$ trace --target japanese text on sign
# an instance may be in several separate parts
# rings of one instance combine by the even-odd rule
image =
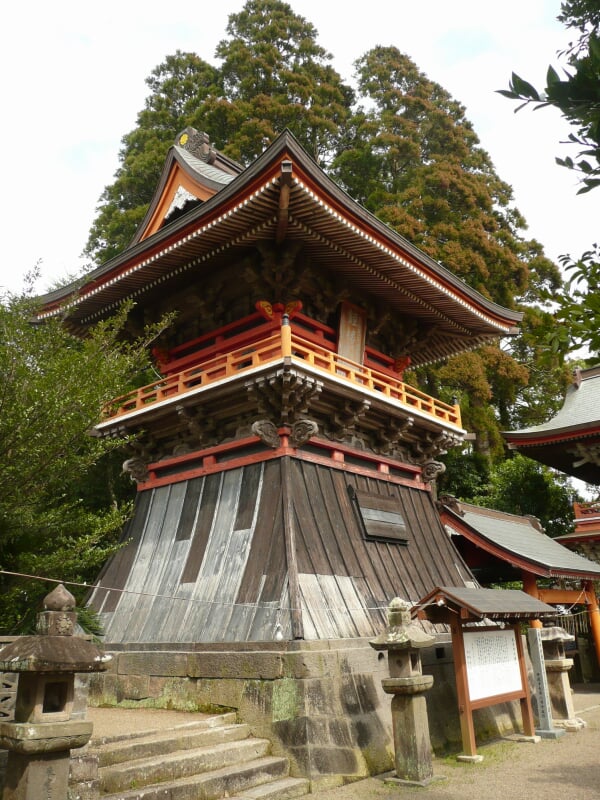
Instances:
[[[523,689],[514,629],[509,630],[464,632],[464,645],[469,694],[471,701],[519,691]]]

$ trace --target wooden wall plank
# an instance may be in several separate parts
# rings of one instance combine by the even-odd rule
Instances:
[[[263,477],[263,463],[249,465],[243,468],[242,483],[240,490],[240,497],[237,516],[234,525],[234,530],[245,530],[253,527],[256,516],[256,512],[260,495],[260,488]]]
[[[220,491],[224,472],[205,476],[201,497],[200,513],[197,515],[188,560],[184,568],[181,578],[182,583],[193,583],[197,578],[203,558],[210,530],[212,525],[217,501]]]
[[[252,468],[263,467],[262,487],[258,505],[258,514],[255,524],[250,556],[236,598],[239,603],[251,603],[256,601],[264,588],[265,576],[274,570],[278,573],[285,572],[285,560],[282,539],[281,496],[281,473],[279,460],[273,460]],[[272,600],[280,595],[281,583],[279,589],[267,599]],[[274,545],[278,557],[273,558]]]
[[[183,540],[191,538],[197,516],[200,499],[204,482],[202,477],[198,477],[187,481],[185,481],[186,491],[183,507],[176,533],[176,540]]]
[[[134,616],[127,629],[127,635],[133,642],[157,641],[161,623],[171,602],[160,596],[167,593],[166,586],[172,574],[172,552],[177,543],[176,536],[183,509],[187,487],[185,483],[176,483],[171,486],[162,523],[157,533],[157,539],[152,558],[152,563],[140,588],[144,593],[138,600]]]
[[[118,608],[118,613],[112,614],[108,624],[105,629],[105,641],[128,641],[127,631],[134,618],[145,578],[152,565],[155,550],[167,507],[171,487],[162,487],[152,491],[152,498],[143,534],[132,565]]]
[[[137,495],[132,518],[126,526],[120,539],[121,544],[126,543],[107,563],[101,572],[98,581],[104,586],[116,589],[123,589],[125,585],[145,528],[148,513],[151,503],[152,492],[145,492]],[[99,612],[108,614],[116,609],[121,598],[120,591],[108,592],[101,590],[93,593],[90,599],[90,604]]]
[[[242,468],[238,468],[221,474],[222,479],[219,495],[214,507],[211,525],[202,561],[200,565],[190,605],[182,624],[185,630],[186,640],[211,641],[206,636],[206,628],[220,626],[227,619],[221,599],[220,585],[226,566],[226,559],[233,526],[237,513],[241,484]]]
[[[144,574],[138,573],[138,578],[130,587],[141,592],[137,599],[134,611],[127,627],[127,638],[131,641],[155,641],[159,631],[156,626],[158,609],[164,608],[166,601],[157,596],[161,591],[163,576],[168,567],[171,553],[173,547],[186,493],[186,483],[171,484],[169,493],[165,495],[165,509],[161,519],[156,526],[150,526],[155,540],[151,553],[151,559],[146,566]]]
[[[317,639],[340,638],[338,634],[338,624],[328,604],[325,602],[317,574],[304,573],[299,574],[299,582],[302,601],[309,613],[315,629]]]

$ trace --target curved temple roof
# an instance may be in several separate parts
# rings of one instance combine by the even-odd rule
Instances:
[[[415,365],[441,359],[502,337],[515,334],[522,315],[488,300],[361,207],[325,175],[287,130],[249,167],[231,179],[225,175],[222,188],[187,213],[164,225],[146,238],[137,239],[118,256],[90,273],[81,287],[68,286],[42,297],[40,319],[67,310],[72,324],[84,327],[107,315],[126,298],[138,299],[147,291],[188,271],[197,275],[251,249],[259,242],[301,241],[309,258],[351,282],[357,290],[371,295],[394,313],[411,315],[435,330],[412,360]],[[169,158],[191,169],[190,159],[172,151]]]
[[[563,406],[553,418],[542,424],[518,431],[504,432],[503,435],[510,448],[518,451],[531,458],[589,483],[600,484],[600,365],[586,370],[576,370],[572,384],[568,387]]]

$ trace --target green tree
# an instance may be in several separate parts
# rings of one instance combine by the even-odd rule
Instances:
[[[576,157],[556,158],[557,163],[581,174],[581,194],[600,186],[600,10],[597,0],[564,0],[558,19],[569,29],[576,31],[577,37],[558,57],[566,62],[562,77],[553,66],[548,67],[545,88],[539,90],[514,72],[507,89],[499,92],[510,99],[522,101],[516,110],[529,105],[538,108],[549,106],[556,108],[575,130],[567,137],[577,150]],[[561,324],[549,333],[548,342],[555,354],[565,354],[587,346],[596,361],[600,352],[598,288],[600,284],[600,263],[598,245],[594,244],[578,259],[567,255],[560,260],[569,278],[562,290],[550,297],[558,306],[554,317]]]
[[[329,63],[332,56],[318,44],[316,28],[303,17],[295,14],[289,5],[278,0],[248,0],[240,13],[230,15],[227,31],[230,37],[219,42],[215,55],[223,61],[220,68],[225,96],[219,107],[226,123],[224,127],[227,138],[223,143],[228,154],[244,163],[258,156],[283,129],[289,128],[316,161],[326,165],[333,155],[353,100],[353,93]]]
[[[84,253],[98,263],[105,261],[121,252],[131,241],[145,214],[160,176],[166,154],[178,132],[188,125],[202,125],[202,109],[207,97],[221,93],[218,70],[194,54],[178,51],[153,70],[146,82],[152,92],[146,100],[144,109],[138,114],[136,128],[123,137],[119,158],[120,164],[115,174],[115,181],[105,188],[100,198],[97,215],[92,225]]]
[[[566,477],[530,459],[518,454],[492,465],[473,450],[457,448],[442,457],[447,469],[438,482],[438,494],[448,494],[466,502],[521,516],[529,515],[537,518],[548,535],[553,537],[572,532],[574,518],[573,503],[581,499]]]
[[[474,503],[506,512],[521,515],[530,515],[538,518],[547,535],[554,537],[568,533],[572,530],[574,517],[573,502],[578,499],[577,492],[570,485],[567,480],[539,463],[520,455],[516,455],[494,466],[489,474],[489,483],[470,499]]]
[[[545,89],[539,90],[514,72],[507,90],[498,90],[507,98],[523,101],[517,110],[532,103],[536,108],[551,106],[559,110],[561,114],[577,130],[569,135],[569,141],[580,149],[576,157],[556,158],[557,163],[581,173],[582,185],[578,193],[584,193],[600,185],[600,9],[596,0],[567,0],[561,4],[561,11],[557,18],[568,28],[578,31],[578,38],[558,55],[567,61],[562,78],[553,66],[548,66]]]
[[[136,128],[123,137],[115,181],[104,189],[85,250],[93,261],[100,263],[122,251],[131,240],[146,211],[159,177],[166,153],[179,131],[190,125],[206,132],[219,150],[234,159],[246,164],[258,156],[283,129],[289,128],[316,160],[326,163],[332,156],[352,102],[353,93],[329,63],[331,55],[318,44],[315,27],[280,0],[249,0],[239,13],[230,15],[227,30],[229,37],[217,44],[216,55],[222,66],[213,66],[192,53],[177,52],[154,70],[146,82],[150,90],[143,110],[138,114]]]
[[[545,257],[540,243],[524,239],[525,220],[514,206],[511,187],[500,180],[487,153],[481,147],[463,106],[417,68],[413,61],[394,47],[376,47],[357,61],[358,94],[363,104],[352,117],[342,150],[332,167],[337,180],[355,197],[378,216],[487,297],[510,308],[538,308],[561,284],[558,267]],[[504,347],[490,347],[452,359],[446,365],[419,371],[417,378],[425,389],[437,395],[448,390],[460,400],[465,427],[476,432],[475,450],[493,460],[504,458],[504,446],[500,431],[514,421],[513,409],[525,393],[533,373],[515,358],[521,345],[512,343]],[[537,327],[528,328],[528,343],[532,366],[545,348],[535,340]],[[560,365],[545,357],[546,375],[556,380]]]
[[[37,575],[56,580],[83,583],[93,579],[115,545],[119,531],[130,510],[131,491],[115,466],[116,450],[124,442],[89,435],[102,409],[112,398],[123,393],[146,360],[147,343],[155,332],[148,332],[148,337],[131,344],[122,343],[122,330],[126,309],[108,322],[97,325],[84,340],[69,333],[63,319],[56,318],[36,327],[31,323],[36,305],[27,294],[5,296],[0,307],[0,632],[8,635],[27,626],[41,598],[55,585],[27,579],[22,575]],[[74,594],[81,599],[82,590],[74,588]]]

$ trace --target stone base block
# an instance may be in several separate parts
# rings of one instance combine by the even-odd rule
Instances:
[[[395,773],[386,773],[385,775],[376,776],[385,783],[392,786],[407,787],[427,787],[434,783],[437,783],[446,780],[446,776],[432,776],[423,780],[409,780],[400,778],[399,779]]]

